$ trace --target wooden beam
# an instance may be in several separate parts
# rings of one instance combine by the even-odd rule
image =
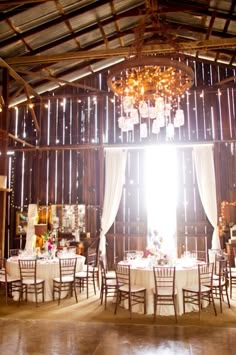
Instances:
[[[98,22],[98,26],[100,30],[103,40],[105,44],[106,48],[109,48],[109,42],[106,36],[106,34],[104,30],[104,28],[101,22],[99,20]]]
[[[59,25],[63,23],[65,19],[69,20],[75,18],[75,17],[84,16],[84,14],[90,11],[96,11],[97,8],[110,2],[110,0],[99,0],[99,3],[98,1],[94,1],[85,6],[81,6],[73,11],[69,11],[71,12],[65,14],[64,17],[60,16],[58,16],[48,21],[46,21],[38,25],[28,29],[18,34],[13,37],[10,37],[1,41],[0,42],[1,49],[3,46],[7,46],[11,44],[16,43],[23,38],[31,36],[45,30],[47,30],[52,27],[55,26]],[[20,3],[22,4],[25,2],[23,1]],[[8,4],[9,6],[9,2],[8,0]]]
[[[4,60],[1,57],[0,59],[0,66],[8,69],[9,70],[9,74],[18,82],[25,87],[26,87],[31,94],[32,95],[36,97],[40,98],[40,96],[25,80]]]
[[[23,86],[20,86],[16,92],[11,96],[10,95],[9,102],[9,106],[13,100],[18,97],[22,90],[23,92],[24,88]]]
[[[108,49],[100,50],[82,51],[65,53],[52,55],[47,55],[29,56],[25,57],[23,56],[6,59],[6,63],[10,65],[21,65],[34,64],[53,63],[63,61],[79,60],[90,59],[98,59],[116,57],[125,57],[136,54],[135,48],[129,47],[122,47],[120,48]],[[215,40],[206,40],[190,42],[182,42],[178,43],[178,50],[173,46],[169,44],[164,44],[144,45],[142,48],[142,55],[155,54],[161,54],[188,53],[194,51],[200,51],[213,50],[225,48],[236,48],[236,38],[227,38],[229,39]]]
[[[9,0],[1,0],[0,6],[5,5],[22,5],[27,4],[42,3],[49,2],[49,1],[53,2],[55,0],[10,0],[10,3]]]
[[[0,159],[0,174],[6,176],[8,175],[8,159],[7,155],[8,145],[9,118],[9,71],[5,67],[2,72],[2,93],[4,105],[3,105],[1,118],[0,121],[1,132],[0,139],[0,148],[1,152]],[[1,256],[4,257],[5,255],[5,241],[6,235],[5,228],[7,219],[6,208],[6,192],[1,192],[0,195],[0,246]]]
[[[35,126],[35,127],[37,131],[37,133],[40,133],[40,129],[36,115],[34,110],[32,100],[31,102],[30,96],[27,90],[27,89],[25,90],[28,101],[29,106],[28,104],[28,106],[32,116]]]
[[[16,71],[36,78],[40,78],[44,80],[52,81],[57,83],[60,84],[60,83],[75,87],[81,88],[87,90],[89,90],[93,92],[101,92],[103,91],[97,88],[81,84],[67,81],[62,79],[44,75],[40,73],[32,72],[31,71],[19,68],[16,68]]]
[[[223,80],[222,80],[219,82],[215,84],[215,85],[219,86],[217,85],[223,85],[236,79],[236,75],[232,76]]]
[[[13,135],[9,133],[8,132],[8,137],[28,147],[36,149],[37,148],[33,145],[29,143],[24,140],[20,139],[20,138]]]
[[[0,22],[6,20],[7,18],[11,18],[16,15],[23,14],[23,12],[28,11],[28,10],[33,8],[39,4],[35,3],[33,4],[31,3],[25,4],[24,1],[22,4],[16,7],[16,6],[9,8],[6,11],[6,7],[4,11],[5,12],[0,12]],[[9,2],[8,0],[8,4],[9,6]]]

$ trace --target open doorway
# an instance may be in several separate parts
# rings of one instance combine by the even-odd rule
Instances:
[[[177,193],[177,166],[176,147],[160,146],[157,147],[147,147],[145,154],[145,181],[147,214],[148,224],[147,246],[156,248],[162,253],[171,257],[175,257],[177,254],[176,227],[176,215]]]

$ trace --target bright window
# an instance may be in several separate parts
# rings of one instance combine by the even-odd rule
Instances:
[[[160,146],[156,147],[150,147],[146,148],[146,165],[145,169],[146,199],[148,222],[148,230],[147,243],[149,247],[153,245],[159,248],[166,254],[170,256],[176,256],[177,252],[176,247],[176,212],[177,190],[177,166],[176,151],[175,147]]]

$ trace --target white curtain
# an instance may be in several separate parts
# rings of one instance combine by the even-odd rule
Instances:
[[[125,175],[126,164],[127,158],[127,150],[114,148],[112,149],[106,149],[105,154],[105,187],[104,200],[103,211],[101,219],[101,225],[100,242],[99,249],[103,257],[106,252],[106,234],[109,229],[114,221],[119,207]]]
[[[214,229],[212,239],[212,249],[220,249],[220,242],[218,232],[217,206],[216,195],[216,190],[215,173],[213,151],[213,145],[205,145],[203,146],[197,146],[193,148],[193,156],[198,186],[201,199],[205,212],[210,222]]]
[[[26,237],[26,241],[25,250],[29,252],[29,253],[33,253],[34,248],[35,236],[35,224],[37,224],[38,211],[38,207],[37,204],[29,204],[28,207],[27,229]]]

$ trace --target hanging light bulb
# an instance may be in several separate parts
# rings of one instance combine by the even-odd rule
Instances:
[[[135,57],[115,66],[108,76],[108,85],[113,92],[121,98],[121,116],[119,119],[119,126],[122,131],[133,130],[134,124],[140,124],[140,131],[143,121],[148,119],[153,120],[152,128],[151,132],[159,134],[161,127],[166,127],[166,134],[169,138],[174,136],[174,128],[184,126],[184,112],[180,106],[180,99],[187,90],[192,86],[194,78],[193,70],[183,63],[168,58],[150,57]]]

